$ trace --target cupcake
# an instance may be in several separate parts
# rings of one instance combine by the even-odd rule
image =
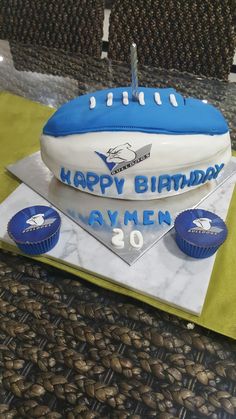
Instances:
[[[180,249],[189,256],[196,258],[206,258],[214,254],[226,239],[227,235],[227,228],[223,220],[218,216],[212,212],[201,209],[191,209],[183,212],[178,215],[175,220],[176,242]]]
[[[59,237],[61,222],[60,214],[52,208],[47,206],[34,206],[25,208],[14,215],[12,219],[9,221],[7,230],[9,235],[19,248],[23,252],[30,255],[40,255],[49,251],[57,244]]]

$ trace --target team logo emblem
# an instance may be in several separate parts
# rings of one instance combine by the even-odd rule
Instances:
[[[132,166],[141,162],[151,156],[150,155],[152,145],[150,144],[143,147],[135,151],[134,151],[129,143],[125,143],[109,149],[105,155],[101,153],[96,151],[96,153],[104,162],[110,171],[112,175],[114,175],[122,171],[127,169]]]
[[[37,230],[43,228],[48,227],[53,224],[56,220],[56,218],[49,218],[45,220],[45,215],[43,214],[36,214],[34,215],[26,221],[26,224],[30,224],[28,225],[30,226],[23,230],[23,233],[29,232],[35,230]]]
[[[196,227],[191,228],[188,232],[195,233],[211,234],[216,235],[223,231],[221,228],[214,226],[212,226],[212,220],[208,218],[198,218],[193,221],[193,223]]]

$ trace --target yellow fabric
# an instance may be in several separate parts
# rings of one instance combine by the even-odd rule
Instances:
[[[19,185],[18,181],[8,174],[5,168],[8,164],[13,163],[38,150],[39,148],[39,136],[45,120],[47,120],[53,112],[53,110],[49,108],[20,97],[4,92],[0,92],[0,176],[0,201],[4,199]]]
[[[76,275],[88,281],[100,286],[145,302],[155,307],[170,313],[180,316],[188,321],[193,322],[215,331],[236,339],[236,218],[236,189],[233,196],[227,218],[227,223],[229,231],[228,239],[218,252],[215,263],[210,284],[202,313],[200,317],[195,316],[157,301],[154,299],[112,283],[106,279],[61,263],[55,260],[44,257],[37,257],[35,259]],[[6,172],[5,166],[18,160],[38,150],[39,146],[38,138],[45,122],[53,111],[49,108],[44,106],[10,94],[3,91],[0,95],[0,142],[1,146],[0,157],[0,201],[2,201],[18,186],[19,182]],[[10,250],[19,251],[13,246],[9,246],[2,242],[0,247]]]

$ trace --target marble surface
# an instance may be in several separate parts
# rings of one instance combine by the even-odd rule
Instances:
[[[62,222],[61,234],[59,242],[55,248],[47,254],[48,257],[61,260],[65,263],[106,278],[125,287],[150,296],[166,303],[197,315],[201,314],[215,259],[215,255],[207,259],[199,260],[190,258],[182,253],[178,248],[174,239],[174,231],[172,230],[132,266],[128,265],[79,226],[62,214]],[[7,233],[7,224],[10,218],[18,211],[25,207],[33,205],[48,205],[45,200],[22,183],[0,206],[0,240],[13,244]],[[234,175],[213,194],[208,197],[201,205],[202,208],[215,212],[225,220],[236,179],[236,175]]]

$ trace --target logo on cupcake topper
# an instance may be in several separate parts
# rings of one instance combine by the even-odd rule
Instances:
[[[188,230],[188,232],[194,233],[211,234],[216,235],[220,233],[220,232],[224,230],[220,228],[212,225],[213,220],[212,220],[208,218],[200,218],[193,220],[193,224],[197,226]]]
[[[41,214],[36,214],[34,215],[26,221],[26,224],[29,224],[29,227],[25,228],[22,233],[30,232],[36,230],[47,227],[51,226],[56,220],[56,218],[51,218],[45,219],[45,214],[43,214],[39,213]]]

